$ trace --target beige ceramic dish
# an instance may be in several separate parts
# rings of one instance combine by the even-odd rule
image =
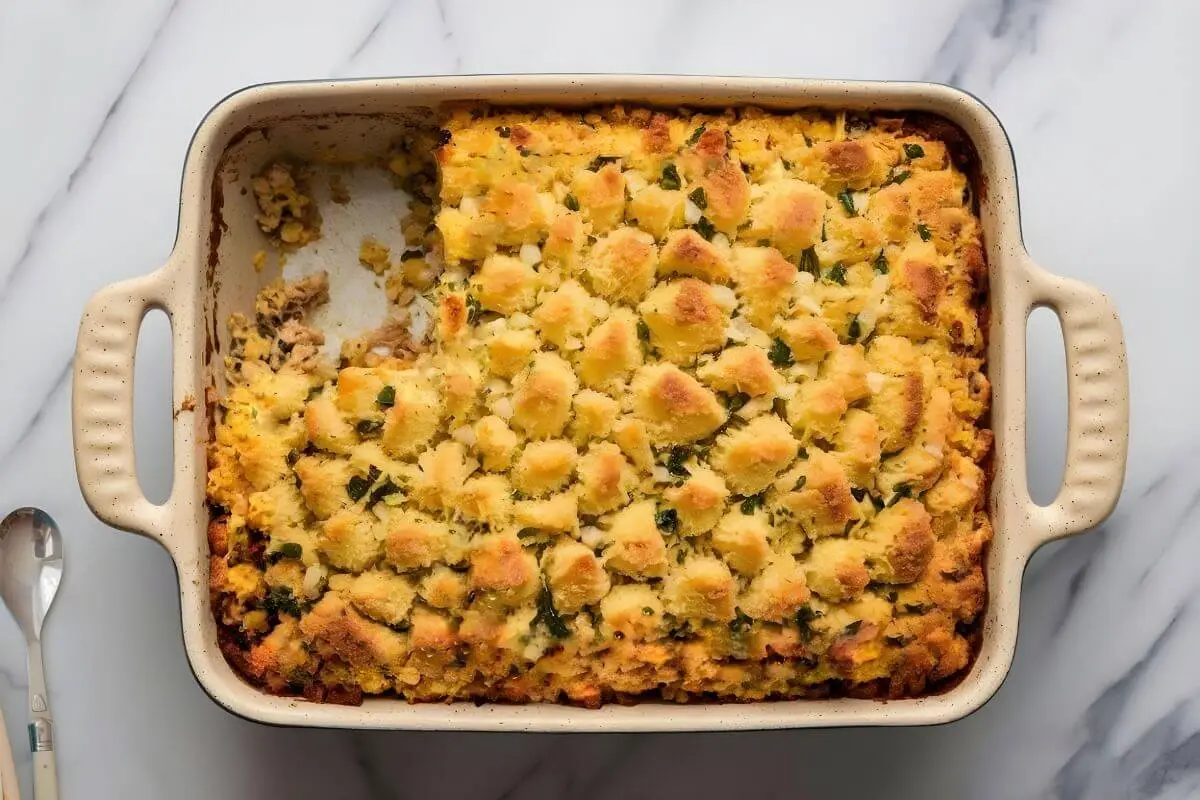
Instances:
[[[996,116],[972,96],[941,85],[734,78],[588,76],[505,76],[499,77],[399,79],[279,84],[250,88],[226,98],[204,120],[192,141],[183,178],[180,223],[174,252],[155,273],[110,286],[91,299],[82,321],[75,364],[73,414],[78,477],[87,503],[105,523],[156,539],[169,551],[178,568],[185,646],[198,681],[219,704],[245,717],[270,723],[352,728],[561,731],[648,731],[930,724],[956,720],[978,708],[998,690],[1013,659],[1022,575],[1031,552],[1048,541],[1084,531],[1102,521],[1114,507],[1122,485],[1127,451],[1128,401],[1126,354],[1119,322],[1107,297],[1080,282],[1051,275],[1032,263],[1021,242],[1013,155]],[[990,499],[996,534],[987,562],[989,594],[980,653],[964,680],[941,695],[887,702],[843,699],[724,704],[606,706],[596,710],[550,705],[409,704],[393,699],[370,699],[360,707],[315,704],[261,693],[240,679],[220,653],[208,595],[205,491],[206,387],[213,386],[225,338],[224,321],[233,310],[250,309],[256,289],[276,275],[250,270],[251,255],[264,244],[253,222],[253,197],[245,192],[252,171],[283,151],[312,159],[379,153],[395,135],[397,123],[453,100],[565,106],[618,102],[719,107],[749,104],[778,109],[818,107],[907,110],[936,114],[961,128],[977,150],[980,170],[977,183],[990,270],[991,302],[989,372],[994,388],[995,476]],[[1051,506],[1034,505],[1026,490],[1026,318],[1038,305],[1053,308],[1062,322],[1067,353],[1069,402],[1068,454],[1063,486]],[[151,308],[164,308],[172,322],[175,472],[171,496],[162,506],[148,502],[139,488],[134,463],[132,408],[133,360],[141,318]]]

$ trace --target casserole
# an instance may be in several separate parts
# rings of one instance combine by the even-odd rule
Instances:
[[[179,571],[186,647],[197,678],[214,699],[236,713],[265,722],[347,727],[546,730],[687,730],[879,724],[925,724],[958,719],[981,705],[996,691],[1012,660],[1021,573],[1031,551],[1046,541],[1081,531],[1100,522],[1114,507],[1123,480],[1127,435],[1127,375],[1120,327],[1106,297],[1077,282],[1048,275],[1031,262],[1020,243],[1012,154],[999,123],[981,103],[956,90],[932,85],[741,79],[582,77],[499,77],[464,79],[406,79],[264,86],[238,93],[215,108],[196,133],[185,170],[179,235],[169,263],[150,276],[115,285],[95,296],[85,311],[78,347],[73,402],[77,466],[87,504],[107,523],[156,538],[169,549]],[[208,601],[204,448],[209,432],[205,403],[225,341],[220,329],[231,310],[247,307],[266,278],[248,268],[259,244],[245,187],[250,173],[273,154],[351,158],[384,149],[396,121],[451,101],[481,101],[502,105],[576,106],[610,102],[707,107],[751,104],[767,108],[893,109],[937,115],[962,131],[978,153],[977,191],[991,285],[989,375],[994,388],[991,422],[995,435],[994,476],[988,505],[996,533],[987,562],[988,596],[979,655],[963,681],[937,696],[886,702],[852,699],[772,701],[750,705],[638,706],[586,709],[540,706],[408,705],[389,700],[370,700],[360,707],[318,706],[262,694],[241,681],[221,656]],[[1068,353],[1069,401],[1068,462],[1059,496],[1047,507],[1033,505],[1024,486],[1024,330],[1028,311],[1044,304],[1060,314]],[[173,332],[176,470],[172,496],[160,507],[141,497],[133,464],[130,417],[132,361],[140,318],[155,306],[171,315]]]

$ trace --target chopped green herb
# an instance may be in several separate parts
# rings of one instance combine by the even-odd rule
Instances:
[[[750,628],[753,623],[753,619],[743,612],[740,608],[735,608],[735,618],[728,623],[728,628],[733,633],[740,633]]]
[[[517,149],[519,154],[523,157],[527,157],[531,155],[532,151],[526,147],[522,146],[518,146]]]
[[[806,132],[802,132],[802,136],[806,146],[811,148],[813,145],[813,141]]]
[[[666,467],[669,473],[678,477],[687,477],[691,474],[684,464],[692,454],[691,448],[684,446],[676,446],[671,449],[666,465]]]
[[[859,320],[859,315],[855,313],[850,320],[848,327],[847,334],[848,338],[852,343],[857,341],[861,335],[861,328]]]
[[[681,550],[677,551],[676,560],[677,564],[683,564],[686,558],[685,551]]]
[[[931,239],[932,235],[931,229],[925,224],[917,224],[917,230],[920,236],[923,241],[928,241]]]
[[[825,274],[825,279],[830,282],[845,285],[846,279],[846,269],[843,263],[837,261]]]
[[[482,312],[482,307],[480,301],[473,296],[468,295],[466,299],[466,305],[468,309],[468,313],[467,320],[469,324],[474,325],[476,324]]]
[[[740,504],[740,509],[743,515],[748,515],[753,514],[756,509],[762,507],[764,500],[764,496],[760,494],[745,497]]]
[[[506,139],[511,136],[511,128],[507,126],[500,126],[495,129],[500,137]]]
[[[370,488],[371,482],[360,476],[351,477],[346,486],[347,493],[351,500],[356,502],[362,499],[366,495]]]
[[[848,188],[837,194],[837,198],[848,215],[852,217],[857,216],[857,212],[855,208],[853,195]]]
[[[729,396],[726,402],[726,407],[731,413],[739,410],[745,406],[750,399],[750,395],[740,392]]]
[[[291,449],[286,456],[286,464],[290,467],[295,465],[301,456],[301,453],[295,449]]]
[[[709,241],[713,239],[717,232],[716,228],[706,216],[702,216],[693,227],[702,237]]]
[[[371,493],[368,504],[372,505],[400,491],[400,487],[388,479]]]
[[[678,640],[688,639],[692,633],[690,622],[685,621],[680,624],[669,629],[668,635],[672,638]]]
[[[307,400],[310,401],[314,399],[322,393],[325,385],[319,385],[310,388],[307,394]]]
[[[664,532],[673,533],[677,531],[679,522],[678,513],[675,508],[665,508],[658,511],[655,516],[656,526]]]
[[[702,124],[697,128],[693,132],[686,142],[686,146],[691,146],[695,145],[706,131],[706,126]]]
[[[793,488],[793,491],[801,491],[805,486],[808,478],[804,475],[800,475]]]
[[[554,606],[552,593],[544,577],[537,603],[537,612],[534,620],[534,624],[540,621],[544,624],[551,635],[556,638],[566,638],[570,636],[570,630]]]
[[[785,170],[790,171],[793,167],[793,163],[786,159],[781,158],[781,163]]]
[[[681,188],[682,182],[675,164],[668,164],[663,169],[660,184],[663,189],[670,190],[677,190]]]
[[[394,387],[390,385],[385,385],[380,391],[377,396],[376,403],[382,407],[392,407],[395,403],[396,391]]]
[[[619,160],[620,156],[600,155],[594,158],[587,167],[588,171],[597,172],[604,166],[615,162]]]
[[[846,625],[843,630],[843,633],[847,635],[852,635],[856,633],[860,630],[863,620],[854,620]]]
[[[893,494],[887,503],[887,507],[894,505],[901,499],[911,497],[912,493],[912,488],[910,484],[902,483],[894,487]]]
[[[564,198],[564,204],[569,210],[577,212],[580,210],[580,206],[579,202],[575,196],[571,194],[567,194]]]
[[[799,261],[799,269],[812,275],[819,278],[820,270],[820,263],[814,247],[809,247],[802,251]]]
[[[648,606],[644,606],[642,610],[643,615],[648,616],[653,616],[654,612],[653,608]]]
[[[650,330],[645,320],[639,319],[636,326],[638,338],[643,341],[649,341],[650,337]]]
[[[294,542],[286,542],[281,544],[277,551],[283,558],[298,559],[302,557],[303,553],[303,546]]]
[[[885,186],[889,184],[901,184],[907,180],[911,175],[911,171],[905,170],[904,171],[893,173],[884,184]]]
[[[703,210],[707,208],[707,199],[705,191],[703,187],[698,187],[689,193],[688,197],[699,209]]]
[[[867,489],[860,487],[851,487],[851,493],[854,498],[857,502],[861,502],[865,498],[867,494]]]
[[[889,270],[888,262],[882,250],[875,260],[873,264],[874,271],[879,274],[888,274]]]
[[[824,221],[824,217],[822,221],[821,235],[820,237],[822,242],[827,241],[826,226],[825,219]]]
[[[515,501],[522,501],[526,499],[525,495],[522,491],[518,490],[514,490],[511,495],[512,499]]]
[[[298,618],[302,615],[303,611],[301,604],[293,595],[292,589],[285,586],[277,586],[270,589],[264,601],[264,608],[268,613],[277,615],[285,613]]]
[[[357,432],[360,436],[365,438],[374,436],[380,433],[384,425],[383,420],[373,420],[365,419],[358,422],[355,427]]]
[[[906,143],[903,147],[905,155],[910,160],[923,157],[925,153],[922,146],[918,144]]]
[[[425,253],[419,249],[408,249],[403,252],[400,258],[401,263],[410,260],[417,260],[424,259]]]
[[[775,338],[768,353],[768,357],[771,363],[778,367],[788,367],[794,364],[794,360],[792,352],[789,346],[779,338]]]
[[[785,398],[777,397],[772,400],[772,412],[776,415],[786,420],[787,416],[787,402]]]
[[[800,634],[801,639],[806,643],[811,642],[814,635],[811,624],[820,614],[807,605],[803,605],[797,611],[795,617],[796,624]]]

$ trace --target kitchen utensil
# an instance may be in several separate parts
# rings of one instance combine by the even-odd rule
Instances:
[[[41,638],[44,623],[60,584],[63,571],[63,555],[60,531],[51,517],[39,508],[20,508],[10,513],[0,524],[0,596],[22,630],[28,643],[29,701],[29,741],[34,763],[34,795],[37,800],[56,800],[57,788],[52,721],[44,675]]]

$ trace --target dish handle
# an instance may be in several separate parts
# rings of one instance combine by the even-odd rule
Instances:
[[[1060,319],[1066,351],[1068,411],[1066,462],[1061,486],[1054,500],[1045,507],[1029,502],[1034,532],[1033,547],[1087,530],[1101,523],[1115,508],[1124,482],[1128,445],[1129,421],[1129,384],[1126,348],[1121,325],[1112,302],[1102,292],[1081,282],[1051,274],[1030,262],[1026,269],[1032,292],[1030,309],[1049,307]]]
[[[84,500],[95,515],[108,525],[161,540],[170,518],[170,499],[163,505],[154,505],[144,496],[136,472],[133,432],[133,385],[135,352],[142,320],[150,310],[161,309],[171,316],[166,297],[169,278],[165,267],[152,274],[109,285],[92,297],[85,307],[77,342],[72,389],[72,420],[77,474]]]

